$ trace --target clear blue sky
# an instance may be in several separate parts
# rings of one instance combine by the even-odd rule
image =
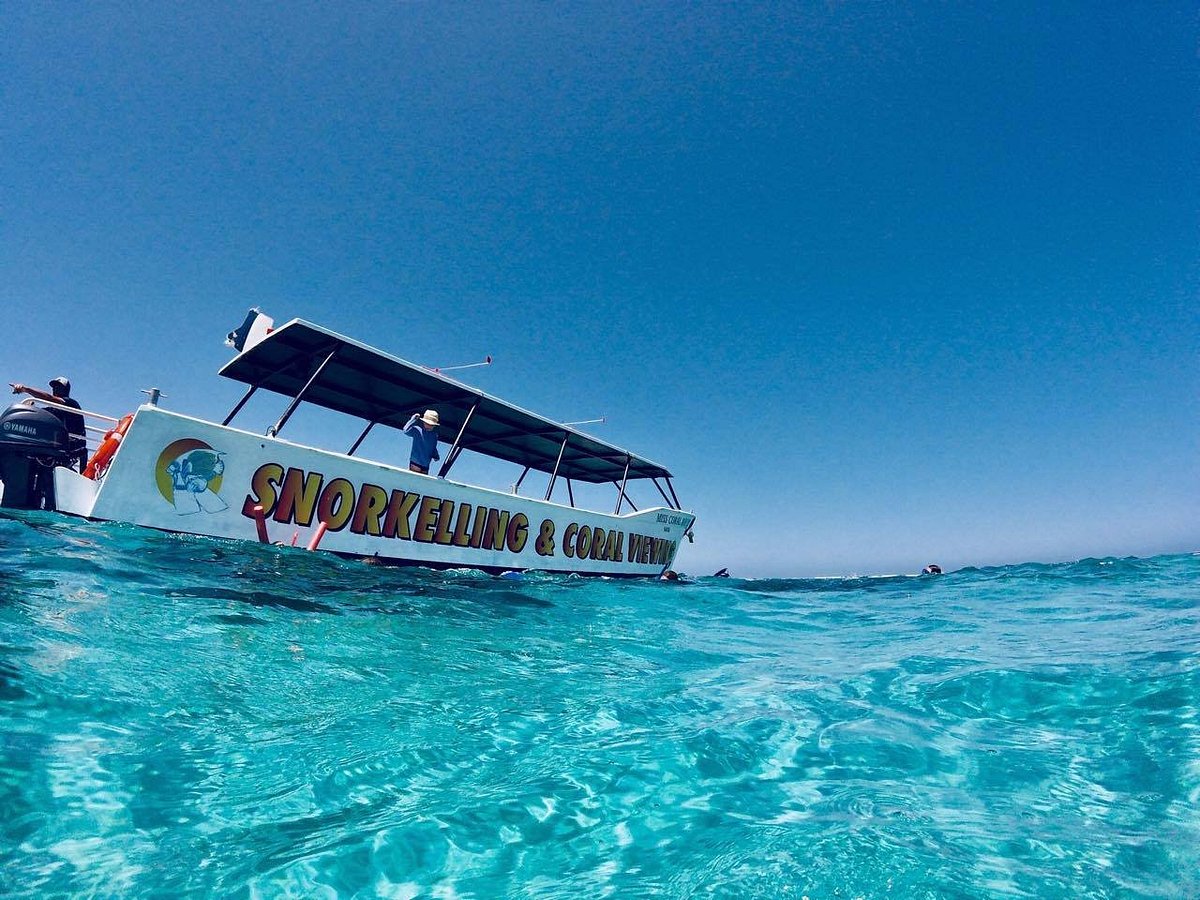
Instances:
[[[790,575],[912,571],[933,560],[946,567],[1197,549],[1197,297],[1200,286],[1200,17],[1193,3],[812,4],[287,4],[246,11],[241,4],[5,4],[0,11],[0,298],[6,322],[0,376],[30,383],[67,372],[85,406],[125,412],[151,384],[165,389],[171,409],[221,417],[241,392],[214,375],[229,353],[220,340],[252,304],[282,320],[303,316],[429,366],[496,357],[469,379],[490,392],[562,420],[609,416],[597,434],[671,466],[684,504],[698,512],[697,540],[678,560],[684,571]],[[278,398],[244,423],[265,427],[282,408]],[[348,446],[351,423],[329,443]]]

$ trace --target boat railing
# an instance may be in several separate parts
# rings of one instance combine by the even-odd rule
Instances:
[[[109,431],[110,427],[88,424],[86,419],[90,418],[114,424],[120,422],[118,418],[92,411],[79,409],[63,404],[55,403],[37,398],[32,398],[23,402],[31,404],[35,403],[43,407],[81,415],[85,418],[85,429],[89,434],[104,435]],[[93,445],[89,442],[89,450],[94,449]]]

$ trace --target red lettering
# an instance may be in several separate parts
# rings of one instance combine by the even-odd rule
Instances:
[[[355,492],[351,483],[342,477],[329,482],[320,496],[317,514],[318,520],[325,523],[329,531],[339,531],[347,525],[354,508]]]
[[[270,515],[277,501],[277,495],[276,490],[283,475],[283,467],[276,463],[267,463],[259,467],[254,473],[251,480],[251,493],[245,499],[242,511],[242,515],[248,518],[255,518],[254,507],[261,505],[265,515]]]
[[[313,472],[306,476],[303,470],[289,467],[284,478],[274,518],[278,522],[284,523],[291,522],[303,526],[311,525],[316,504],[324,478],[321,473]]]

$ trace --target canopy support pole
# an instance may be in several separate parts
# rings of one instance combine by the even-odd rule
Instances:
[[[232,420],[243,408],[258,389],[258,384],[253,384],[246,393],[222,422],[222,426],[227,426]]]
[[[675,502],[675,508],[682,511],[682,506],[679,501],[672,483],[670,476],[666,476],[665,480],[672,497]]]
[[[550,481],[545,495],[544,500],[549,501],[551,497],[563,456],[568,443],[570,435],[567,432],[564,436]]]
[[[573,496],[572,483],[570,478],[565,478],[568,494],[570,505],[573,508],[575,508],[575,502]]]
[[[334,347],[317,368],[301,390],[295,396],[279,420],[267,432],[267,436],[275,438],[302,401],[304,396],[320,376],[337,354],[339,347]]]
[[[292,356],[284,363],[259,379],[257,383],[252,384],[247,393],[228,415],[222,425],[228,425],[262,384],[298,364],[300,360],[300,354]]]
[[[619,516],[622,504],[628,499],[625,492],[629,471],[631,464],[631,457],[627,454],[623,479],[620,485],[616,507],[613,514]],[[636,513],[637,507],[629,500],[630,505]]]
[[[450,467],[452,467],[460,456],[464,448],[460,445],[449,458],[444,471],[449,472]],[[439,477],[443,477],[441,473],[439,471]]]
[[[362,432],[347,452],[347,456],[353,456],[356,451],[365,439],[376,423],[375,421],[370,421]]]
[[[518,494],[522,483],[531,468],[530,466],[525,466],[520,476],[517,481],[513,486],[513,493],[514,495]]]
[[[669,507],[675,509],[679,509],[677,502],[673,504],[671,498],[664,492],[662,487],[657,480],[657,478],[651,478],[652,482]]]
[[[447,475],[458,456],[462,439],[480,402],[481,398],[477,398],[473,404],[464,420],[449,452],[438,472],[438,477],[443,478]]]
[[[638,507],[634,503],[627,495],[619,495],[618,503],[622,503],[621,497],[623,496],[623,502],[628,504],[634,512],[639,512]],[[620,485],[614,481],[613,483],[620,491]]]

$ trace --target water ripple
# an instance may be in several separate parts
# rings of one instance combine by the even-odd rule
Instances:
[[[1200,895],[1200,564],[1194,556],[968,570],[936,578],[705,580],[683,586],[540,576],[501,581],[476,572],[381,569],[319,555],[20,514],[0,518],[0,892],[5,896],[508,896],[1183,897]]]

